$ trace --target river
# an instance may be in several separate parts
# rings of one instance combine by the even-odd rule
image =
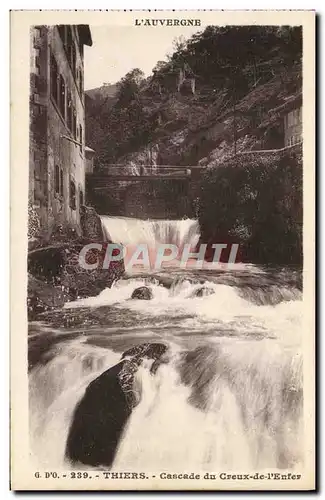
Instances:
[[[189,471],[254,470],[277,468],[297,468],[302,465],[303,437],[302,353],[301,348],[302,320],[300,273],[293,270],[257,266],[241,263],[219,269],[181,269],[172,266],[158,271],[134,271],[96,296],[65,304],[63,309],[48,314],[44,321],[29,323],[30,434],[31,453],[36,466],[54,469],[70,467],[65,458],[65,447],[73,412],[89,383],[108,368],[116,364],[125,350],[135,345],[152,341],[168,345],[168,359],[160,365],[154,377],[150,372],[148,363],[142,364],[136,376],[142,388],[141,402],[134,409],[125,429],[113,465],[113,470]],[[198,241],[199,229],[196,221],[146,221],[105,218],[103,224],[113,241],[125,244],[170,242],[180,244]],[[153,297],[150,301],[129,299],[134,289],[145,285],[152,287]]]

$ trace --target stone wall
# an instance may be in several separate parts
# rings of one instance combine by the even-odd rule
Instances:
[[[41,231],[45,239],[50,237],[51,233],[57,225],[66,225],[74,228],[76,232],[80,235],[80,208],[85,202],[85,155],[84,140],[85,134],[84,111],[84,95],[81,80],[83,80],[83,52],[77,28],[72,30],[72,37],[76,52],[76,60],[75,65],[79,72],[72,72],[57,26],[37,26],[32,28],[30,37],[31,47],[30,68],[31,72],[30,89],[30,151],[29,158],[30,162],[29,195],[30,204],[39,216]],[[62,114],[51,93],[51,57],[54,57],[58,68],[58,74],[62,75],[65,85],[65,112]],[[75,110],[76,120],[75,134],[68,122],[68,115],[71,104]],[[75,204],[71,202],[71,180],[75,186]],[[60,188],[56,188],[58,176],[60,179]]]
[[[48,183],[47,160],[47,122],[48,118],[47,95],[48,91],[47,87],[48,73],[48,52],[47,48],[48,30],[47,26],[33,27],[30,32],[30,71],[30,139],[29,162],[29,198],[31,206],[36,210],[40,221],[40,225],[43,229],[48,227]]]

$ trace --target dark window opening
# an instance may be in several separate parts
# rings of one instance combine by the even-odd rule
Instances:
[[[65,48],[66,50],[67,58],[73,74],[75,77],[76,73],[76,48],[75,43],[73,39],[72,26],[68,25],[67,27],[66,44]]]
[[[59,96],[59,108],[62,115],[65,120],[65,109],[66,91],[66,87],[63,76],[61,75],[60,74],[59,81],[59,87],[60,91]]]
[[[58,25],[58,28],[59,34],[64,45],[66,44],[66,25]]]
[[[77,127],[76,112],[74,108],[73,108],[72,125],[72,130],[73,136],[76,140],[77,132]]]
[[[84,197],[83,192],[80,188],[79,195],[79,210],[84,204]]]
[[[79,83],[80,93],[83,93],[83,74],[81,69],[80,72],[80,76]]]
[[[69,49],[71,46],[73,42],[72,29],[70,25],[67,25],[66,30],[66,48]],[[68,50],[68,59],[71,64],[71,52]]]
[[[65,49],[67,59],[71,68],[73,74],[75,77],[76,65],[76,48],[75,43],[73,37],[73,30],[71,25],[58,25],[58,30]]]
[[[60,169],[58,165],[55,165],[54,179],[55,187],[55,193],[57,194],[61,194],[60,189]]]
[[[73,106],[71,93],[68,89],[67,94],[67,125],[70,131],[72,132],[73,114]]]
[[[74,210],[76,209],[76,189],[75,184],[73,180],[70,180],[70,208]]]
[[[63,171],[62,167],[61,170],[57,164],[55,167],[54,175],[55,193],[60,196],[63,196]]]
[[[63,190],[64,186],[63,174],[63,170],[61,167],[60,174],[60,193],[63,197],[64,188]]]
[[[52,53],[51,55],[51,74],[50,81],[51,91],[51,95],[56,103],[58,102],[58,68],[57,63]]]
[[[74,42],[72,42],[71,49],[71,68],[74,76],[75,74],[76,76],[76,48]]]
[[[80,147],[80,151],[82,154],[83,146],[83,132],[82,125],[79,125],[79,137]]]

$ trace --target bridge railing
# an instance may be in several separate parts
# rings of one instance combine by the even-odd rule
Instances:
[[[191,165],[187,166],[179,165],[159,165],[155,166],[151,165],[137,165],[115,164],[107,164],[102,166],[91,175],[98,178],[103,176],[121,179],[122,178],[128,179],[134,177],[146,178],[150,179],[154,177],[157,178],[187,178],[191,177],[193,170],[197,173],[205,167],[196,165],[196,166]],[[134,167],[138,170],[132,174],[129,169]],[[125,169],[129,170],[127,172],[123,171]]]

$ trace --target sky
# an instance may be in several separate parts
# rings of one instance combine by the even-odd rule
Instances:
[[[144,72],[146,76],[150,74],[153,68],[158,60],[165,60],[167,53],[172,53],[172,47],[173,41],[176,37],[183,36],[187,39],[197,32],[203,30],[193,26],[187,27],[147,27],[143,28],[132,26],[90,26],[93,42],[92,47],[85,46],[85,90],[99,87],[106,83],[115,83],[129,71],[134,68],[139,68]]]

